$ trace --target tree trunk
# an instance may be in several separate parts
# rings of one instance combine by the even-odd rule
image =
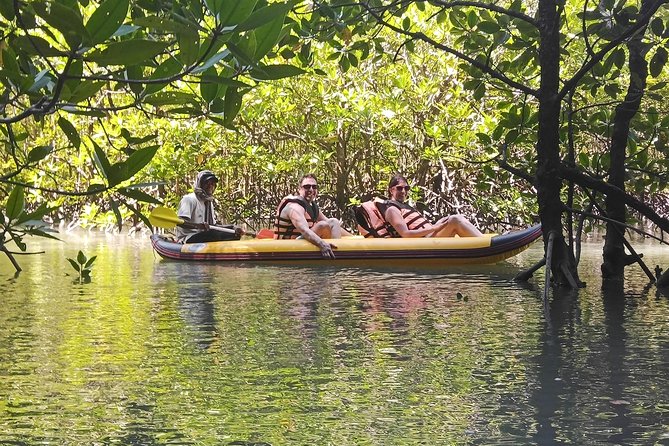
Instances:
[[[554,233],[552,264],[545,267],[551,267],[551,274],[555,284],[572,286],[579,283],[574,258],[565,242],[562,229],[562,213],[564,208],[560,198],[562,183],[559,175],[560,159],[559,123],[561,102],[558,95],[559,81],[560,44],[559,37],[560,15],[557,2],[553,0],[540,0],[538,13],[540,35],[539,60],[541,68],[541,81],[539,95],[539,123],[537,147],[538,160],[537,164],[536,183],[540,217],[543,229],[545,248],[550,234]]]
[[[638,111],[645,91],[648,68],[645,58],[646,52],[642,40],[645,29],[642,29],[628,42],[630,81],[624,102],[620,103],[616,108],[610,148],[610,166],[608,172],[608,182],[622,191],[625,192],[625,165],[627,144],[630,128],[630,123]],[[602,275],[606,279],[617,279],[622,280],[625,266],[634,261],[624,254],[624,228],[609,221],[607,227],[605,244],[603,250],[603,262],[601,266]],[[622,201],[611,195],[607,195],[605,202],[607,217],[622,222],[626,222],[626,206]],[[643,1],[640,14],[644,14],[649,10],[648,1]]]

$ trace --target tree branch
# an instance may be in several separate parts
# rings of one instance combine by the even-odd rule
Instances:
[[[429,3],[445,8],[450,8],[460,6],[468,6],[492,11],[522,20],[538,28],[538,24],[535,19],[519,11],[515,11],[495,5],[491,3],[485,3],[474,1],[448,1],[434,0]]]
[[[569,180],[585,188],[598,191],[607,195],[623,201],[626,205],[634,209],[649,219],[659,228],[664,231],[669,232],[669,219],[664,218],[657,214],[654,209],[609,183],[592,178],[576,168],[571,168],[562,164],[559,169],[559,174],[561,178]]]
[[[639,17],[637,21],[626,30],[617,38],[612,40],[600,50],[594,54],[592,58],[587,62],[568,80],[564,84],[563,88],[559,91],[558,96],[560,100],[564,98],[570,90],[574,89],[583,76],[595,65],[603,59],[609,51],[615,48],[638,31],[647,26],[649,21],[661,6],[669,2],[669,0],[658,0],[645,14]]]
[[[509,86],[527,94],[538,97],[538,90],[533,89],[522,83],[512,80],[502,73],[479,61],[449,46],[438,42],[421,32],[415,32],[407,31],[386,21],[377,11],[365,4],[366,8],[379,24],[401,35],[409,36],[415,40],[420,40],[432,46],[467,62],[481,71],[495,79],[499,80]]]

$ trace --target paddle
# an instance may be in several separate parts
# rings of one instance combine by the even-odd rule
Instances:
[[[155,226],[167,229],[171,229],[178,225],[186,228],[197,229],[201,229],[201,224],[193,223],[185,221],[177,216],[176,212],[171,209],[160,206],[153,209],[149,217],[150,223]],[[210,229],[233,234],[236,233],[234,229],[213,225],[209,225]],[[246,232],[245,230],[244,234],[255,237],[257,233],[251,232]],[[262,232],[266,230],[261,230]]]

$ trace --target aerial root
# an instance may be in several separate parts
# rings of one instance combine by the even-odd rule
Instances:
[[[517,282],[526,282],[532,277],[535,272],[546,264],[546,258],[544,257],[538,262],[534,265],[528,269],[519,273],[515,276],[513,280]]]

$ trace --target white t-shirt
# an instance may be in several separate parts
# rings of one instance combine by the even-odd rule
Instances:
[[[194,192],[184,196],[181,200],[177,214],[179,218],[190,221],[192,223],[205,223],[205,210],[206,212],[205,202],[198,199]],[[177,226],[176,231],[177,240],[182,243],[186,242],[191,236],[201,231],[197,229],[184,228]],[[215,223],[217,219],[215,212],[212,208],[212,216]]]

